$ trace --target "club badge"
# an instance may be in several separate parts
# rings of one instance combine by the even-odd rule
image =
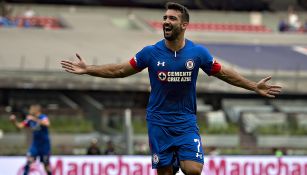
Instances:
[[[190,60],[187,60],[185,65],[188,70],[192,70],[194,67],[194,61],[192,59],[188,59]]]

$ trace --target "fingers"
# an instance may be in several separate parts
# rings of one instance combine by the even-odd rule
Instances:
[[[271,98],[275,98],[275,95],[268,94],[264,96]]]
[[[281,91],[281,89],[277,89],[279,88],[275,89],[277,88],[271,88],[270,87],[269,92],[276,92],[280,93]]]
[[[63,68],[63,66],[68,67],[72,67],[73,66],[73,62],[64,60],[59,63],[62,65]]]
[[[65,71],[71,72],[75,71],[74,67],[74,63],[70,61],[64,60],[62,61],[61,62],[62,68],[66,70]]]
[[[282,89],[282,87],[277,85],[270,85],[269,87],[271,88]]]
[[[277,86],[273,85],[275,86],[270,86],[268,92],[268,93],[273,95],[277,95],[281,93],[282,89],[280,86]]]
[[[269,91],[268,94],[272,95],[276,95],[280,94],[280,91]]]
[[[76,52],[76,57],[81,61],[83,61],[82,57],[77,53]]]
[[[73,64],[73,62],[68,60],[63,60],[59,63],[64,64]]]
[[[269,76],[265,78],[261,81],[266,82],[268,81],[273,77]]]
[[[64,67],[65,71],[66,69],[69,70],[75,70],[73,68],[73,64],[72,63],[67,61],[66,63],[66,61],[62,61],[61,64],[63,69]]]
[[[275,98],[275,96],[280,94],[281,92],[281,88],[271,88],[271,90],[270,88],[264,96],[271,98]]]
[[[69,67],[65,67],[61,66],[63,67],[65,71],[72,73],[76,72],[75,71],[73,68]]]

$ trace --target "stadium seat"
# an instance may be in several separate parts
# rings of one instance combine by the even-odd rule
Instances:
[[[307,101],[305,100],[275,100],[270,102],[278,111],[286,113],[307,113],[307,107],[306,109],[307,103]]]
[[[296,113],[295,120],[296,118],[296,123],[299,129],[300,128],[306,128],[307,130],[307,113],[298,113],[297,115]]]
[[[276,126],[281,128],[285,126],[287,121],[287,115],[283,113],[269,112],[244,112],[242,115],[242,120],[244,129],[247,133],[251,133],[255,131],[257,127],[262,126]]]
[[[222,101],[222,107],[226,114],[232,122],[238,122],[241,114],[243,112],[271,112],[274,110],[273,106],[266,105],[265,101],[261,100],[255,100],[237,99],[226,99]]]
[[[220,110],[221,111],[212,111],[207,113],[206,116],[208,127],[223,128],[227,128],[228,126],[226,119],[225,114],[224,112]]]

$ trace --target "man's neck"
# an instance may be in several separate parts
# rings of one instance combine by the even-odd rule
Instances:
[[[36,113],[32,115],[36,116],[34,117],[38,117],[41,113]]]
[[[175,52],[175,51],[179,51],[181,49],[185,46],[185,41],[184,37],[178,37],[178,38],[172,41],[166,40],[165,38],[165,41],[166,47]]]

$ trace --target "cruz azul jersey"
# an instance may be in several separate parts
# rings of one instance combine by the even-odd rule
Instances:
[[[31,128],[33,135],[33,137],[32,146],[39,147],[43,149],[50,149],[50,141],[49,136],[48,127],[40,125],[35,121],[27,119],[26,118],[23,122],[23,123],[26,127]],[[47,115],[43,114],[40,114],[38,117],[39,120],[43,120],[48,118]]]
[[[147,121],[157,125],[170,126],[174,124],[195,123],[196,121],[196,84],[198,73],[200,68],[209,75],[216,73],[220,70],[221,66],[215,62],[213,58],[205,47],[195,44],[192,41],[185,39],[185,46],[179,51],[175,52],[167,48],[164,40],[159,41],[154,45],[147,46],[137,53],[135,57],[130,60],[130,64],[138,71],[148,68],[151,90],[149,101],[147,108]]]

